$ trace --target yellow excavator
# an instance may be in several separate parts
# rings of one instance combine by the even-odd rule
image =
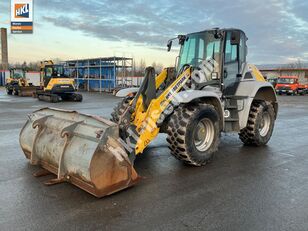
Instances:
[[[32,83],[29,83],[26,77],[26,74],[24,69],[20,69],[12,68],[10,70],[10,79],[9,77],[6,81],[6,86],[5,84],[6,90],[8,95],[25,96],[32,96],[38,87],[33,85]]]
[[[35,96],[40,100],[56,103],[62,101],[74,101],[81,102],[83,98],[81,94],[76,93],[76,90],[74,86],[74,79],[70,78],[66,75],[64,70],[64,66],[59,64],[54,64],[52,60],[51,60],[41,62],[40,75],[41,87],[36,92]]]
[[[83,114],[73,111],[66,111],[58,109],[43,108],[30,114],[26,123],[20,132],[20,146],[31,164],[40,166],[44,169],[34,175],[41,176],[50,173],[56,174],[56,178],[45,183],[49,185],[62,182],[69,182],[98,197],[106,196],[135,184],[140,179],[133,166],[135,157],[143,152],[159,133],[167,133],[167,142],[169,146],[171,155],[189,165],[196,166],[203,166],[210,162],[218,147],[221,132],[237,132],[244,145],[259,146],[266,145],[272,134],[278,110],[278,105],[275,91],[270,83],[266,82],[263,76],[254,65],[248,64],[246,60],[247,52],[246,42],[247,38],[244,32],[238,29],[214,29],[179,36],[169,41],[167,45],[169,51],[172,47],[172,43],[177,40],[181,47],[176,68],[166,68],[157,77],[152,66],[146,69],[144,81],[140,87],[120,90],[116,95],[124,98],[114,110],[111,121],[100,117]]]

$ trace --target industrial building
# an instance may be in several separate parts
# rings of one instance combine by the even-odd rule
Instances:
[[[277,78],[281,76],[298,76],[299,78],[299,82],[304,83],[308,83],[308,68],[264,68],[260,69],[261,73],[268,79]]]

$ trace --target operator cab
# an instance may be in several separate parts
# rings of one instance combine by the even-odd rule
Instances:
[[[57,65],[51,64],[53,65],[45,65],[44,70],[44,80],[43,78],[44,83],[44,87],[46,87],[49,83],[52,78],[67,78],[69,77],[65,74],[65,70],[63,66],[64,65]]]
[[[211,30],[207,30],[190,34],[178,36],[179,42],[181,46],[179,57],[177,64],[177,73],[181,72],[185,66],[191,66],[195,69],[201,69],[206,65],[205,78],[203,85],[218,85],[223,86],[224,95],[234,95],[241,79],[243,66],[246,62],[247,48],[246,44],[247,38],[244,32],[238,29],[220,29],[216,28]],[[172,39],[168,43],[168,50],[170,50],[172,45]],[[211,66],[214,68],[209,68]]]

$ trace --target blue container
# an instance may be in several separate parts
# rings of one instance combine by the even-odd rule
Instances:
[[[0,72],[0,86],[5,86],[5,72]]]

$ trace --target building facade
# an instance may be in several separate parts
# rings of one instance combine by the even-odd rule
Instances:
[[[308,82],[308,68],[281,68],[277,69],[273,68],[274,69],[260,69],[261,73],[268,79],[277,78],[281,76],[298,76],[299,78],[299,82],[307,84]]]

